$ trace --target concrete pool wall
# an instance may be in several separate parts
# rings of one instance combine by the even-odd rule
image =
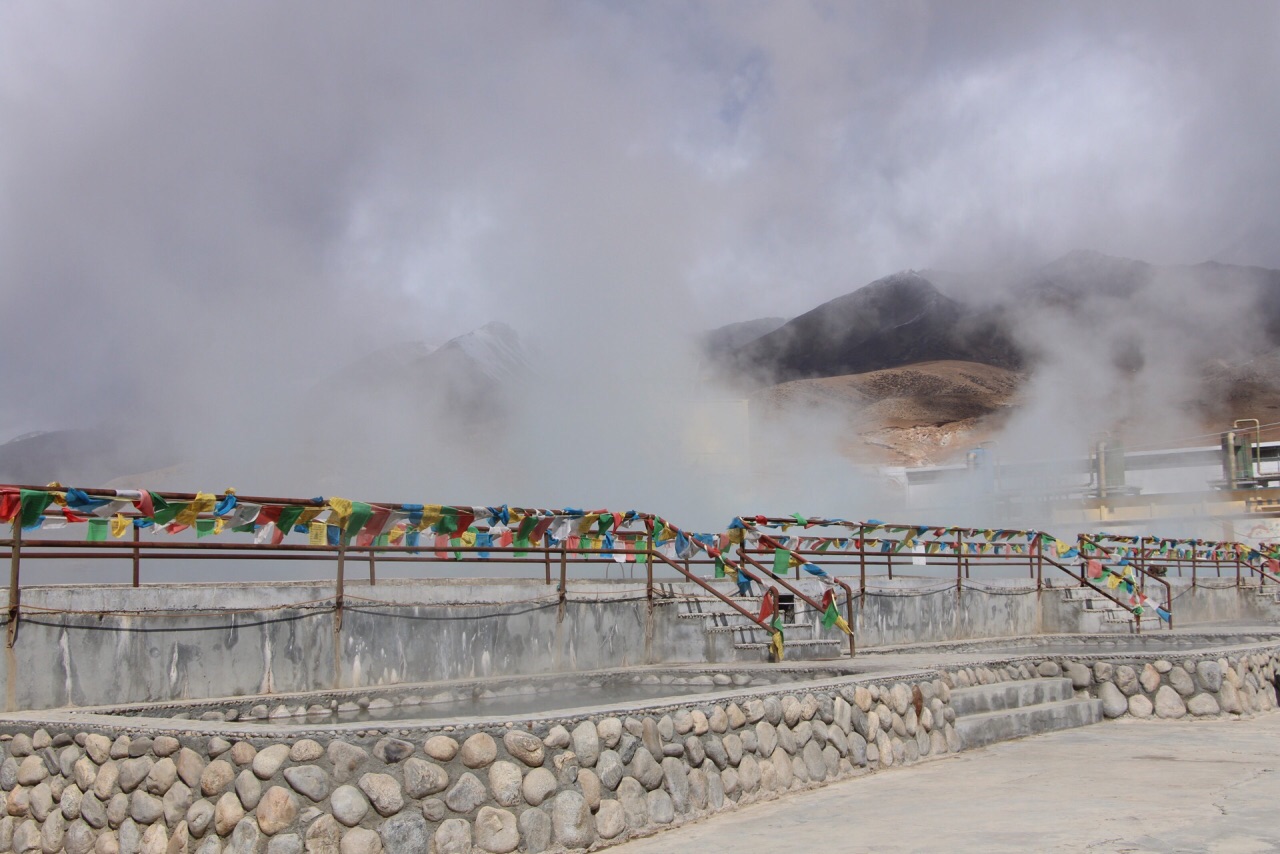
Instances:
[[[562,608],[555,588],[533,581],[394,581],[350,587],[338,629],[330,585],[318,583],[64,587],[25,587],[15,648],[6,651],[0,676],[9,710],[147,702],[598,669],[646,664],[715,663],[764,660],[763,650],[740,647],[734,632],[708,630],[708,620],[690,612],[706,606],[726,610],[717,600],[693,600],[694,586],[664,583],[650,609],[641,582],[571,582]],[[960,594],[932,579],[881,580],[855,608],[855,634],[860,647],[1058,632],[1097,632],[1097,616],[1059,587],[1037,591],[1024,581],[968,585]],[[1274,620],[1278,605],[1251,589],[1189,589],[1184,581],[1175,590],[1175,618],[1180,626],[1210,621]],[[818,625],[818,615],[802,605],[787,637],[841,637]],[[833,641],[824,654],[836,657],[847,648]],[[800,584],[816,598],[822,588],[808,581]]]

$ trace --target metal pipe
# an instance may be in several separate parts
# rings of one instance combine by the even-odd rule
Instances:
[[[20,608],[20,564],[22,544],[22,531],[20,515],[14,518],[10,563],[9,599],[7,634],[7,647],[11,649],[15,646]],[[9,675],[11,683],[15,676],[11,671]]]
[[[344,538],[340,537],[338,546],[336,580],[335,603],[335,650],[339,641],[336,635],[341,631],[344,604],[345,572],[345,553]]]
[[[140,569],[141,553],[139,548],[140,536],[140,529],[134,526],[133,531],[132,568],[132,586],[136,588],[140,586]]]

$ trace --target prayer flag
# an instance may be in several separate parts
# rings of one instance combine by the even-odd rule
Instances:
[[[90,519],[88,522],[87,541],[94,542],[101,542],[107,540],[108,526],[108,520],[102,519]]]

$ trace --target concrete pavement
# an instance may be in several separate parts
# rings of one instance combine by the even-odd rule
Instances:
[[[1217,854],[1280,852],[1280,712],[1248,719],[1175,722],[1123,720],[1000,744],[903,769],[892,769],[741,809],[611,849],[623,854],[710,850],[747,854],[786,851],[877,852],[1213,852]]]

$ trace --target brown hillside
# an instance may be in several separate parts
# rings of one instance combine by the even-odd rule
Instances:
[[[906,464],[939,463],[990,437],[1003,424],[1011,408],[1017,404],[1017,391],[1025,375],[1014,371],[980,363],[945,360],[842,376],[792,381],[762,389],[752,397],[753,409],[765,419],[804,412],[819,412],[843,422],[849,438],[844,450],[858,461]]]

